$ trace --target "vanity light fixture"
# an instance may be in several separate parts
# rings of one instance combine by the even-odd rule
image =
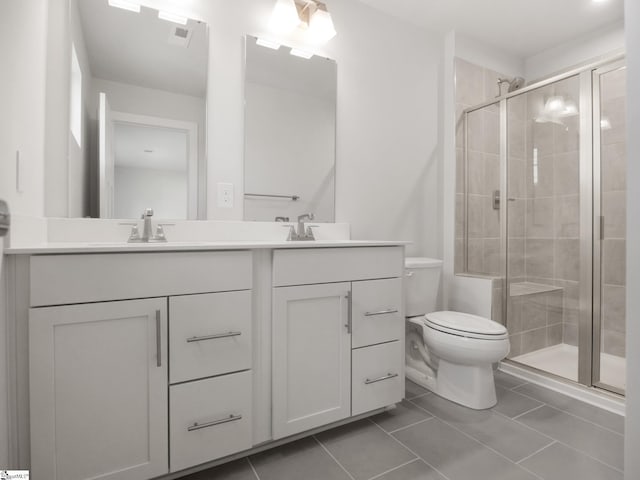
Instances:
[[[325,43],[336,35],[336,32],[331,15],[328,11],[326,4],[315,0],[277,0],[272,13],[269,25],[274,32],[285,34],[290,33],[297,27],[305,30],[309,38],[312,43]]]
[[[269,40],[261,38],[257,38],[256,40],[256,44],[261,46],[275,50],[278,50],[281,46],[279,43]]]
[[[119,8],[137,13],[140,13],[141,5],[125,0],[108,0],[109,6]]]
[[[290,33],[301,23],[298,15],[298,11],[294,0],[277,0],[272,12],[269,24],[269,28],[273,31],[279,33]]]
[[[308,22],[308,33],[313,43],[325,43],[335,36],[337,33],[334,26],[332,18],[324,3],[316,2],[309,2],[306,8],[310,10]],[[315,5],[315,10],[311,11],[312,5]]]
[[[183,16],[161,10],[161,11],[158,12],[158,17],[161,19],[178,24],[182,25],[186,25],[188,21],[188,18]]]
[[[310,59],[314,54],[310,52],[303,50],[295,48],[292,48],[289,54],[306,59]]]

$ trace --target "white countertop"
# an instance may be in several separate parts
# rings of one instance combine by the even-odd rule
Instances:
[[[309,248],[355,247],[403,246],[412,243],[408,241],[329,240],[317,240],[315,241],[212,241],[151,243],[124,243],[120,242],[90,243],[85,242],[71,243],[60,242],[26,246],[5,248],[3,253],[12,255],[63,254],[113,253],[150,252],[204,251],[260,249],[286,249]]]

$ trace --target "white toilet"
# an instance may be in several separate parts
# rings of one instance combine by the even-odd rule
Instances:
[[[406,258],[405,306],[407,319],[406,350],[406,375],[408,379],[451,401],[475,409],[485,409],[493,407],[497,403],[492,364],[503,359],[508,355],[510,347],[507,330],[503,325],[483,317],[451,311],[434,312],[440,280],[442,261],[425,258]]]

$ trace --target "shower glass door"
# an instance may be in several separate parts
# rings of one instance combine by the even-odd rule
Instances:
[[[580,260],[586,248],[580,237],[585,234],[584,215],[592,212],[583,210],[584,199],[580,184],[590,180],[581,166],[581,128],[586,120],[581,115],[581,93],[584,75],[576,75],[506,99],[506,154],[507,178],[505,195],[507,232],[506,319],[511,341],[510,358],[523,364],[575,381],[579,381],[580,339],[581,297],[585,291],[582,279],[587,278],[590,287],[591,264]]]
[[[626,368],[625,341],[626,260],[625,256],[626,228],[626,125],[625,121],[626,85],[626,69],[623,62],[616,62],[593,71],[594,143],[594,217],[599,226],[594,233],[594,292],[593,385],[619,393],[624,393]]]

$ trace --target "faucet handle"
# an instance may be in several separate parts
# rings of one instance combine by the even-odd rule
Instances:
[[[297,236],[296,230],[295,229],[293,225],[282,225],[283,228],[288,228],[289,230],[288,235],[286,240],[289,241],[290,241],[294,240]]]
[[[121,225],[132,226],[127,242],[130,243],[136,243],[141,242],[142,239],[141,239],[137,222],[123,222],[118,224]]]
[[[305,235],[311,239],[311,240],[315,240],[315,236],[313,231],[312,228],[315,228],[320,226],[318,225],[306,225],[306,228]]]

